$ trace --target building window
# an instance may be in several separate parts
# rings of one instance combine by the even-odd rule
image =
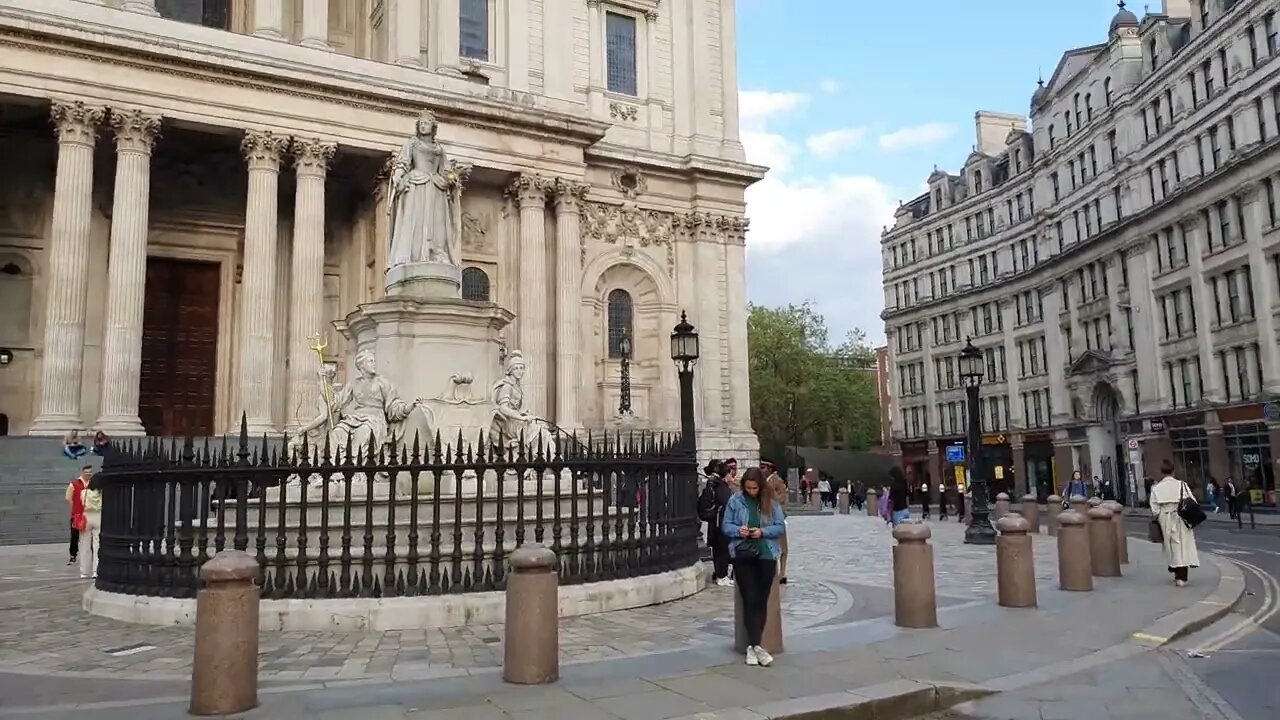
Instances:
[[[461,277],[461,290],[463,299],[473,301],[490,301],[490,280],[484,270],[474,267],[468,267],[463,269]]]
[[[155,7],[160,16],[169,19],[224,30],[229,29],[229,8],[230,0],[156,0]]]
[[[1267,47],[1267,54],[1273,55],[1280,51],[1280,39],[1278,39],[1275,12],[1268,12],[1263,18]]]
[[[606,14],[607,70],[607,85],[610,92],[634,96],[638,95],[637,80],[637,22],[635,17],[610,12]]]
[[[622,357],[621,339],[625,336],[631,338],[635,337],[632,331],[633,319],[633,305],[631,295],[624,289],[615,289],[610,292],[607,298],[608,344],[608,356],[613,359]],[[914,388],[914,376],[911,381]]]
[[[1107,107],[1111,107],[1113,100],[1112,82],[1110,76],[1104,79],[1104,85],[1105,103]]]
[[[489,44],[490,34],[489,20],[490,0],[460,0],[460,15],[459,19],[460,37],[459,56],[487,62],[491,60]]]

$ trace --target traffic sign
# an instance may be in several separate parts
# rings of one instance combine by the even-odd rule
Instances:
[[[1131,438],[1127,440],[1127,448],[1130,450],[1139,450],[1139,441],[1135,438]]]

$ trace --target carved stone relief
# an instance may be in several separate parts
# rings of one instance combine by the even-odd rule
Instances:
[[[461,218],[461,238],[464,257],[484,256],[493,257],[500,254],[499,227],[504,209],[502,199],[496,190],[485,187],[476,187],[463,196]]]
[[[595,202],[584,202],[582,206],[582,235],[584,243],[589,239],[632,249],[636,248],[665,247],[669,275],[674,277],[675,265],[674,241],[676,214],[640,208],[631,203],[612,205]]]
[[[614,171],[611,175],[611,185],[629,199],[634,199],[647,191],[647,180],[637,167],[625,167]]]

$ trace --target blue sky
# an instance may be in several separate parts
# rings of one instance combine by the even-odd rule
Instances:
[[[748,295],[753,302],[773,306],[812,298],[826,317],[833,344],[857,326],[876,344],[883,342],[880,233],[899,202],[918,195],[934,165],[955,173],[974,145],[973,115],[978,109],[1026,114],[1039,68],[1048,80],[1064,50],[1104,42],[1117,6],[1108,0],[976,0],[919,0],[909,3],[874,0],[737,0],[740,106],[747,159],[773,167],[768,177],[748,190],[748,212],[753,224],[748,240]],[[1128,8],[1141,16],[1142,5],[1131,1]]]

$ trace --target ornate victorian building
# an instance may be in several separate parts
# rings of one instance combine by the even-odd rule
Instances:
[[[683,309],[701,333],[697,409],[702,451],[752,456],[756,447],[748,410],[743,193],[765,170],[745,163],[738,139],[734,0],[0,0],[0,345],[12,359],[0,369],[0,417],[10,434],[54,434],[94,427],[115,434],[221,433],[247,414],[253,432],[292,430],[315,415],[320,357],[346,374],[350,351],[332,325],[360,304],[383,296],[388,234],[388,164],[425,108],[438,116],[440,141],[464,172],[459,204],[464,298],[500,304],[517,315],[503,342],[527,361],[525,408],[565,428],[608,428],[618,420],[621,338],[629,338],[632,405],[639,426],[676,427],[679,418],[677,379],[667,340]]]
[[[1280,309],[1280,234],[1277,229],[1280,182],[1280,4],[1274,0],[1168,0],[1141,21],[1121,3],[1103,44],[1069,50],[1031,99],[1031,123],[1018,116],[978,112],[976,146],[959,174],[934,171],[925,194],[903,205],[883,239],[887,333],[892,357],[894,430],[904,465],[919,477],[952,480],[967,416],[956,357],[969,336],[986,357],[980,412],[985,432],[981,444],[996,485],[1048,495],[1072,470],[1112,481],[1131,499],[1143,495],[1143,479],[1169,457],[1194,487],[1210,478],[1247,480],[1261,501],[1274,502],[1274,465],[1280,446],[1280,416],[1269,401],[1280,394],[1276,312]]]

